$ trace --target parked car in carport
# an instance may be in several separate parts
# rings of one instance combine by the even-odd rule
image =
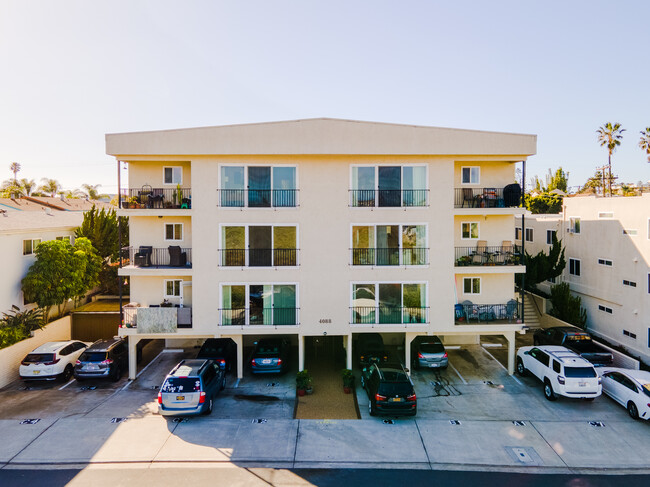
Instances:
[[[89,344],[82,342],[81,341],[59,341],[46,343],[38,347],[28,354],[21,362],[19,369],[20,378],[26,381],[31,380],[57,380],[67,381],[72,375],[76,361]]]
[[[251,357],[250,364],[252,373],[281,373],[288,370],[290,357],[290,343],[287,339],[274,337],[262,339],[256,342],[254,351]]]
[[[128,369],[128,351],[127,340],[120,337],[116,337],[109,339],[102,339],[95,342],[82,353],[76,363],[74,370],[74,376],[79,382],[86,379],[103,378],[108,378],[114,381],[120,380],[123,372]]]
[[[164,416],[186,416],[211,413],[215,396],[226,387],[226,376],[224,367],[212,360],[198,359],[190,359],[179,362],[166,377],[158,393],[158,399],[159,413]]]
[[[425,337],[418,337],[412,341],[411,350],[412,365],[414,369],[425,368],[431,368],[446,369],[448,366],[448,355],[441,340],[436,336],[427,336]]]
[[[205,341],[196,357],[198,359],[210,359],[225,367],[226,371],[231,371],[233,365],[236,361],[237,348],[235,342],[230,338],[210,338],[205,340]]]
[[[415,416],[417,412],[417,399],[413,384],[402,365],[398,363],[374,363],[362,369],[361,381],[362,387],[366,390],[369,401],[369,413],[372,417],[379,413],[384,413],[394,415],[410,415]]]
[[[388,354],[385,349],[384,343],[382,337],[379,333],[360,333],[356,340],[356,351],[357,353],[359,366],[362,368],[372,363],[379,362],[386,362],[388,359]]]
[[[639,419],[650,420],[650,372],[641,370],[637,370],[618,368],[603,367],[596,370],[601,375],[602,383],[602,389],[604,393],[626,408],[630,416],[634,419]]]

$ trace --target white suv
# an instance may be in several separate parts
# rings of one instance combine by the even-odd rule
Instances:
[[[59,341],[57,342],[48,342],[36,348],[23,359],[19,368],[19,374],[22,380],[53,380],[58,379],[66,382],[72,375],[75,363],[81,354],[89,345],[79,341]]]
[[[601,395],[602,389],[601,380],[592,364],[577,354],[561,346],[553,346],[520,347],[517,353],[517,371],[521,376],[529,372],[544,383],[544,394],[547,399],[552,401],[556,399],[556,395],[574,398],[580,398],[591,400]]]

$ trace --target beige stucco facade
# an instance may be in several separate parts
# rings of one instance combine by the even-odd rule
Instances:
[[[163,188],[163,167],[182,166],[182,187],[192,189],[189,208],[141,208],[120,210],[120,214],[130,216],[130,242],[135,248],[144,245],[165,249],[169,245],[191,248],[191,267],[138,267],[132,263],[120,270],[121,275],[130,276],[132,301],[144,307],[161,303],[167,280],[183,280],[183,305],[192,307],[192,326],[172,333],[149,337],[125,327],[120,333],[138,338],[189,338],[231,336],[241,345],[242,337],[275,334],[290,335],[299,346],[300,368],[304,363],[304,336],[343,336],[351,367],[351,344],[356,333],[379,332],[403,339],[407,356],[413,336],[437,334],[449,342],[456,336],[503,334],[514,342],[514,333],[523,329],[526,323],[458,323],[454,305],[469,297],[476,304],[503,304],[516,297],[513,276],[525,268],[515,265],[456,267],[455,247],[476,247],[478,240],[487,240],[489,246],[501,246],[503,241],[514,241],[514,219],[522,210],[516,207],[459,207],[454,203],[458,188],[501,188],[515,181],[515,162],[523,161],[536,150],[536,136],[323,119],[287,122],[107,135],[107,152],[119,161],[127,161],[130,195],[144,187]],[[260,207],[223,205],[223,167],[262,168],[294,168],[295,205]],[[231,325],[222,317],[227,286],[293,286],[298,319],[295,324]],[[224,266],[224,228],[295,227],[295,263],[283,266]],[[354,227],[389,228],[402,234],[416,226],[424,237],[426,260],[413,266],[403,259],[396,265],[356,265],[352,235]],[[374,285],[380,294],[386,284],[401,284],[404,313],[414,312],[404,304],[406,290],[423,289],[418,317],[382,323],[361,319],[352,297],[356,285]],[[399,206],[354,206],[354,168],[374,168],[377,184],[380,168],[396,168],[403,179]],[[420,206],[406,203],[406,168],[417,168],[417,183],[427,201]],[[480,292],[465,297],[462,285],[464,276],[480,276]],[[182,223],[183,240],[176,243],[165,240],[165,225]],[[463,185],[461,173],[464,167],[479,167],[480,179]],[[462,222],[478,222],[478,238],[462,239]],[[379,198],[381,187],[371,193]]]

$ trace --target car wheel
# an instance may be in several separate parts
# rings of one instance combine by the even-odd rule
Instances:
[[[208,405],[204,412],[204,415],[210,415],[212,411],[213,405],[213,401],[211,398],[208,403]]]
[[[516,370],[519,376],[525,376],[527,372],[522,359],[517,357]]]
[[[547,378],[544,382],[544,395],[547,400],[552,401],[556,400],[556,397],[551,384],[549,380]]]
[[[634,402],[630,401],[627,406],[627,410],[631,418],[635,420],[639,418],[638,412],[638,408],[636,406]]]
[[[119,366],[118,365],[115,369],[112,379],[113,382],[118,382],[121,377],[121,371]]]
[[[372,400],[369,400],[369,415],[371,416],[375,416],[376,414],[376,409],[374,405]]]
[[[61,381],[63,382],[67,382],[71,377],[73,373],[73,367],[69,364],[68,364],[60,376]]]
[[[224,390],[226,386],[226,378],[225,374],[224,374],[220,388],[220,390]]]

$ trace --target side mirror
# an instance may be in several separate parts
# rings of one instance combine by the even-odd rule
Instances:
[[[530,355],[530,351],[526,351],[525,350],[524,355]]]

